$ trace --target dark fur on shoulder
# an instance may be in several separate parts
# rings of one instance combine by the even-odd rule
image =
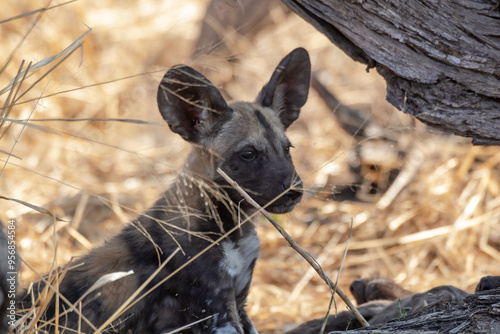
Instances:
[[[70,312],[59,319],[59,326],[77,329],[80,323],[83,333],[95,331],[89,323],[98,328],[168,259],[170,260],[142,292],[148,291],[202,251],[206,252],[123,312],[104,332],[133,333],[161,333],[188,326],[182,333],[257,333],[244,308],[256,259],[259,253],[259,241],[251,222],[239,225],[239,209],[243,219],[256,211],[220,177],[216,170],[220,168],[248,192],[258,203],[274,213],[288,213],[302,198],[302,182],[296,173],[289,151],[291,145],[284,131],[296,119],[307,98],[310,76],[310,63],[307,51],[300,48],[293,51],[281,61],[270,80],[253,103],[241,102],[226,103],[219,91],[202,75],[190,67],[183,65],[174,66],[165,75],[159,86],[157,97],[160,113],[172,130],[194,145],[184,168],[174,183],[150,209],[103,246],[95,249],[72,265],[59,286],[59,292],[73,304],[104,274],[133,270],[133,274],[106,285],[84,298],[82,312],[86,319],[80,319],[76,312]],[[53,299],[42,318],[49,321],[57,312]],[[30,307],[31,294],[21,300],[20,307]],[[63,300],[59,300],[59,315],[70,307]],[[44,285],[35,285],[35,298]],[[233,230],[225,239],[220,237]],[[188,325],[208,317],[197,324]]]

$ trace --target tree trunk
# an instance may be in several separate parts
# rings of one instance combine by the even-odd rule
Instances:
[[[500,0],[482,0],[320,0],[281,0],[293,10],[323,33],[353,59],[367,64],[368,69],[375,67],[387,82],[387,100],[397,108],[432,126],[463,136],[472,137],[473,144],[486,145],[500,145]]]

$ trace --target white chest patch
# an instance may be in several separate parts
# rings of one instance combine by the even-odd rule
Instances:
[[[259,255],[260,251],[259,248],[260,242],[254,230],[252,232],[240,239],[236,243],[229,240],[224,240],[221,244],[224,254],[224,259],[221,266],[226,269],[230,276],[233,277],[237,294],[241,293],[251,280],[252,272],[252,265]]]

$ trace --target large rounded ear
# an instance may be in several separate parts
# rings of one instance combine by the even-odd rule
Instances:
[[[176,65],[169,70],[163,78],[158,88],[157,99],[159,110],[163,118],[168,124],[172,131],[178,133],[186,140],[197,143],[204,137],[206,137],[217,131],[227,118],[231,111],[227,104],[220,93],[207,78],[189,66],[183,65]]]
[[[283,124],[286,128],[298,118],[300,112],[300,108],[304,105],[307,99],[310,84],[311,70],[311,65],[308,53],[304,48],[297,48],[290,53],[280,62],[267,85],[265,85],[259,94],[256,101],[265,107],[269,107],[275,111]]]

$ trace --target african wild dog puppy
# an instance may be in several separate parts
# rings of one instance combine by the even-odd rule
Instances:
[[[242,200],[240,194],[230,187],[216,171],[219,167],[251,194],[258,203],[274,213],[288,213],[302,198],[302,183],[295,171],[290,154],[291,145],[284,132],[297,118],[307,98],[310,78],[310,60],[306,50],[298,48],[283,59],[253,103],[241,102],[226,103],[220,93],[203,75],[185,65],[174,66],[165,75],[159,86],[157,97],[160,113],[172,130],[193,144],[184,169],[173,184],[150,209],[103,246],[92,251],[77,262],[60,283],[59,290],[70,302],[75,302],[102,274],[133,270],[134,274],[104,286],[84,299],[83,314],[97,328],[104,323],[135,290],[153,274],[177,248],[181,248],[143,291],[148,290],[207,247],[213,246],[193,262],[148,294],[106,328],[106,332],[133,333],[158,333],[167,332],[205,318],[211,317],[180,332],[185,333],[257,333],[244,308],[255,263],[259,253],[259,240],[251,222],[243,224],[222,240],[214,244],[222,235],[239,225],[239,216],[244,217],[255,212],[254,208]],[[59,325],[74,328],[81,322],[82,333],[93,332],[91,326],[73,311],[59,319]],[[43,317],[49,321],[55,316],[55,304],[53,300]],[[69,306],[60,300],[60,314]],[[32,296],[25,296],[24,302]]]

